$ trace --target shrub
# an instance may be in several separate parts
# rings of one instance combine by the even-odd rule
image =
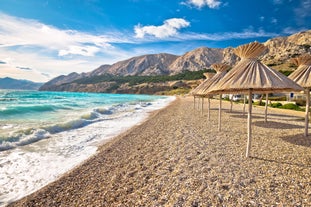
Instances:
[[[279,108],[283,105],[282,104],[278,102],[276,103],[269,104],[269,106],[273,107],[274,108]]]
[[[258,101],[253,103],[255,104],[253,105],[259,105],[257,106],[261,105],[259,106],[265,106],[265,102],[261,101],[263,102]]]
[[[285,104],[279,108],[288,109],[300,111],[303,111],[303,109],[299,106],[295,104],[291,103],[287,103],[289,104]]]
[[[223,97],[223,100],[230,101],[230,100],[229,96],[225,96],[227,97]]]
[[[245,102],[245,104],[248,104],[248,99],[246,99]],[[244,103],[244,100],[239,101],[242,103]],[[254,103],[253,99],[252,102],[253,103]]]

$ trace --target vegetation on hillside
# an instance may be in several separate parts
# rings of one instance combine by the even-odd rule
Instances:
[[[117,84],[129,83],[130,86],[139,84],[144,83],[155,83],[171,81],[186,80],[195,80],[205,78],[203,74],[203,73],[210,72],[214,72],[213,70],[209,69],[203,69],[205,70],[195,71],[185,71],[181,73],[174,75],[167,75],[145,76],[116,76],[109,74],[105,74],[100,76],[90,77],[79,79],[74,81],[75,83],[84,84],[93,84],[103,82],[114,82]]]
[[[294,71],[285,70],[281,70],[278,72],[280,72],[286,76],[288,76]]]

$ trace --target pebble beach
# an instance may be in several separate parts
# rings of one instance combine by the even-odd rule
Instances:
[[[247,138],[247,114],[243,115],[243,104],[233,104],[233,110],[230,112],[230,103],[223,100],[222,127],[218,132],[218,100],[211,99],[210,121],[208,119],[207,106],[201,111],[193,103],[193,97],[179,97],[166,108],[151,113],[147,120],[103,144],[95,155],[54,182],[44,187],[38,191],[11,204],[9,206],[91,206],[123,207],[142,206],[150,207],[157,206],[195,207],[202,206],[311,206],[311,135],[304,137],[304,113],[268,108],[268,123],[264,122],[264,107],[253,107],[253,115],[252,126],[253,137],[251,150],[249,159],[245,157]]]

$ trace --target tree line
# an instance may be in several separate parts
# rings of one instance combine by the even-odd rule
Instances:
[[[99,75],[101,76],[87,77],[73,81],[79,84],[94,84],[102,82],[114,82],[119,84],[128,83],[130,84],[128,85],[135,85],[143,83],[155,83],[171,81],[186,80],[196,80],[205,78],[204,73],[209,72],[214,72],[215,74],[215,71],[211,69],[205,69],[197,71],[192,71],[186,70],[181,73],[173,75],[165,75],[143,76],[118,76],[109,74]]]

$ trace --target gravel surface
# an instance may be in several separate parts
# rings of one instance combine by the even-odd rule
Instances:
[[[192,97],[180,97],[166,108],[152,113],[147,121],[133,128],[100,147],[97,154],[59,179],[36,192],[10,205],[11,206],[105,206],[109,207],[156,206],[288,206],[311,206],[311,137],[304,137],[304,126],[303,113],[290,112],[283,110],[269,109],[268,122],[264,122],[264,107],[253,107],[253,139],[250,158],[245,157],[247,137],[247,116],[242,114],[243,104],[233,104],[233,112],[229,111],[230,103],[223,101],[222,131],[218,133],[218,100],[211,100],[211,120],[207,121],[207,108],[202,111],[194,108]]]

